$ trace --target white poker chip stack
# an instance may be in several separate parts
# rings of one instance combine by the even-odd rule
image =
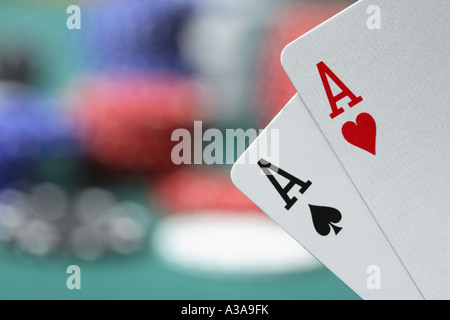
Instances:
[[[166,214],[155,225],[151,242],[157,254],[170,265],[186,272],[211,276],[238,276],[257,276],[304,272],[318,268],[321,264],[274,222],[261,212],[255,205],[233,186],[228,175],[212,170],[186,170],[166,175],[156,182],[152,195],[156,197]]]
[[[157,253],[165,260],[181,268],[199,273],[213,275],[241,275],[254,276],[271,274],[292,273],[315,269],[322,265],[275,223],[253,212],[243,212],[239,214],[223,211],[203,211],[170,216],[162,220],[155,231],[153,240]]]

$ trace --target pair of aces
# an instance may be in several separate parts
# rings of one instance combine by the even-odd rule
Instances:
[[[381,14],[381,30],[367,28],[368,8],[374,1],[361,0],[307,34],[288,45],[282,53],[281,63],[298,92],[235,164],[232,170],[232,180],[238,188],[363,299],[450,299],[450,81],[450,2],[413,0],[377,1]],[[379,282],[374,287],[369,280],[369,270],[378,270]],[[261,144],[269,142],[269,153],[266,147]]]

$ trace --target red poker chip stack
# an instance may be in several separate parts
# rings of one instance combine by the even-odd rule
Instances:
[[[131,77],[97,78],[86,81],[82,87],[77,91],[77,107],[76,111],[77,129],[82,143],[95,160],[108,167],[138,173],[152,173],[158,170],[172,165],[171,156],[171,150],[177,142],[171,142],[171,136],[174,130],[181,128],[191,129],[194,121],[200,119],[205,119],[206,103],[204,87],[197,81],[189,77],[167,76],[154,78],[134,75]]]
[[[156,180],[155,184],[151,191],[151,193],[163,207],[165,211],[174,214],[180,214],[189,212],[214,211],[226,212],[226,214],[261,213],[260,209],[232,184],[229,173],[214,170],[196,169],[184,169],[175,171]],[[261,214],[262,218],[266,216]]]
[[[262,55],[258,64],[261,71],[258,77],[256,92],[257,100],[256,108],[262,125],[267,125],[281,110],[288,101],[292,98],[296,91],[281,65],[280,60],[281,53],[285,46],[352,4],[353,1],[327,1],[311,2],[290,4],[283,7],[275,16],[269,26],[263,47],[261,51]]]

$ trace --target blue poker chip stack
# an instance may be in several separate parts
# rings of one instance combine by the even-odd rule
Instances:
[[[83,37],[87,38],[90,57],[94,65],[94,70],[105,71],[117,71],[140,72],[153,71],[183,73],[191,73],[188,64],[184,61],[180,43],[182,39],[182,33],[193,12],[194,7],[192,1],[177,1],[155,0],[150,1],[134,0],[113,0],[100,2],[91,6],[86,14],[86,27],[83,31]]]
[[[68,157],[77,155],[82,151],[78,148],[74,132],[69,121],[59,111],[62,105],[58,105],[56,100],[21,92],[7,94],[0,97],[0,188],[2,183],[7,183],[16,180],[27,178],[27,170],[35,159],[53,157]]]

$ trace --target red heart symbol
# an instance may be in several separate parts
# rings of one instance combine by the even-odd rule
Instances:
[[[348,122],[343,125],[342,129],[342,133],[344,137],[349,143],[369,152],[375,155],[376,153],[376,125],[375,121],[371,115],[367,113],[360,113],[356,119],[356,123],[352,122]]]

